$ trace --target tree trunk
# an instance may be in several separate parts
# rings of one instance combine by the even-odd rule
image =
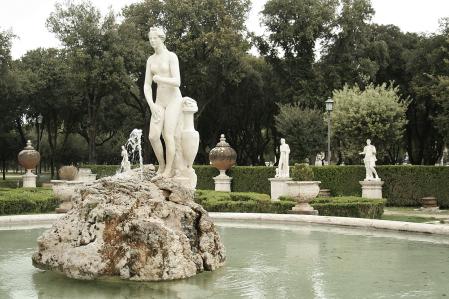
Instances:
[[[6,180],[6,163],[5,159],[2,159],[2,166],[3,176],[3,180]]]

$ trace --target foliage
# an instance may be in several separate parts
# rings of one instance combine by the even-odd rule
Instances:
[[[346,196],[344,197],[336,197],[316,198],[310,203],[312,207],[318,211],[320,216],[327,216],[348,217],[361,218],[380,219],[383,213],[386,200],[382,199],[375,199],[377,200],[363,198],[354,196]],[[294,201],[294,199],[290,197],[280,197],[280,201]]]
[[[381,62],[371,58],[368,51],[379,50],[383,51],[382,40],[375,46],[369,41],[370,33],[370,27],[369,23],[374,13],[370,0],[341,0],[341,11],[338,15],[335,21],[332,32],[329,37],[323,48],[323,57],[318,65],[328,90],[340,89],[346,84],[363,86],[374,78]]]
[[[398,161],[406,122],[405,117],[406,106],[404,102],[400,100],[397,88],[383,84],[380,86],[369,85],[363,91],[356,87],[350,88],[346,85],[342,90],[334,91],[334,99],[335,103],[332,117],[333,125],[333,138],[337,140],[340,152],[343,156],[343,160],[353,162],[360,161],[359,154],[365,143],[366,139],[371,139],[378,152],[377,155],[379,161],[387,161],[393,164]]]
[[[311,159],[325,147],[326,126],[323,113],[319,110],[314,109],[302,108],[298,105],[286,104],[284,105],[279,105],[279,114],[275,116],[275,122],[277,131],[281,133],[285,138],[291,149],[290,157],[292,162],[300,162],[307,158]]]
[[[402,165],[400,166],[378,166],[377,171],[384,182],[383,189],[383,195],[387,200],[387,206],[420,206],[420,198],[428,196],[435,196],[441,208],[449,208],[449,185],[445,183],[449,175],[449,167],[421,166]],[[310,167],[313,172],[313,180],[321,181],[320,188],[325,189],[330,189],[332,196],[361,196],[361,187],[359,182],[365,178],[365,168],[361,165],[335,166],[335,165],[319,167]],[[266,194],[270,194],[270,184],[268,179],[275,176],[275,167],[261,167],[235,166],[228,173],[232,178],[232,190],[236,192],[254,192]],[[206,190],[214,190],[213,177],[218,175],[218,170],[210,166],[195,165],[194,168],[198,177],[197,189]],[[83,165],[82,167],[91,168],[93,173],[96,173],[98,178],[115,174],[119,165]],[[301,180],[303,176],[297,168],[302,166],[294,165],[291,169],[291,176],[293,180]]]
[[[319,213],[319,215],[326,216],[353,217],[357,218],[361,218],[380,219],[383,213],[386,200],[380,199],[375,200],[371,199],[366,199],[359,197],[333,197],[331,198],[317,198],[312,201],[311,204]]]
[[[318,75],[314,67],[315,55],[314,51],[316,42],[321,38],[325,38],[330,33],[335,16],[338,0],[268,0],[262,12],[262,23],[267,28],[268,36],[260,36],[255,38],[259,51],[273,67],[274,74],[273,79],[277,84],[277,102],[284,103],[298,103],[304,107],[314,107],[321,104]]]
[[[88,144],[89,158],[89,163],[96,162],[96,147],[103,144],[114,137],[126,114],[126,106],[121,99],[124,90],[130,86],[132,78],[126,73],[123,55],[121,51],[121,41],[114,15],[111,11],[103,17],[98,10],[89,1],[78,4],[69,1],[66,5],[56,4],[55,10],[47,20],[47,27],[61,40],[67,52],[67,61],[69,65],[74,87],[80,102],[79,106],[81,119],[78,124],[77,132],[84,137]]]
[[[151,26],[162,26],[166,31],[166,45],[168,50],[172,51],[178,55],[181,71],[181,93],[198,101],[199,111],[195,114],[198,130],[201,137],[199,152],[197,158],[198,163],[207,163],[208,150],[216,145],[219,134],[224,133],[228,136],[228,141],[238,152],[238,163],[251,164],[262,164],[264,152],[270,139],[269,132],[272,126],[272,117],[274,108],[270,82],[271,76],[270,69],[262,59],[249,56],[245,52],[250,49],[246,37],[245,19],[249,8],[250,0],[232,0],[228,1],[210,0],[206,1],[196,0],[187,2],[180,0],[150,0],[130,5],[123,10],[124,21],[120,28],[121,36],[128,37],[125,63],[132,76],[136,78],[135,87],[131,89],[133,99],[128,104],[144,115],[144,130],[149,126],[149,109],[141,90],[144,78],[145,62],[152,51],[149,46],[147,34]],[[148,134],[144,132],[145,138]]]
[[[195,194],[195,201],[203,206],[207,211],[214,212],[230,212],[253,213],[286,213],[296,204],[290,201],[282,201],[272,202],[269,196],[265,194],[246,192],[230,192],[232,193],[205,190],[197,190]]]
[[[309,166],[309,164],[303,163],[299,164],[296,164],[291,170],[291,176],[295,178],[295,180],[302,181],[313,181],[315,176],[312,167]]]
[[[280,201],[272,201],[268,195],[264,194],[248,192],[221,192],[205,190],[197,190],[195,194],[195,201],[203,206],[208,212],[229,212],[252,213],[288,213],[296,203],[292,198],[282,197]],[[385,200],[373,200],[363,199],[359,197],[336,197],[332,198],[317,198],[310,204],[319,211],[319,215],[328,216],[352,217],[361,218],[380,218],[383,213],[383,208],[385,204]]]
[[[2,188],[0,191],[0,215],[20,214],[41,213],[54,211],[58,204],[58,200],[55,198],[51,189],[40,188],[32,189],[12,189]]]

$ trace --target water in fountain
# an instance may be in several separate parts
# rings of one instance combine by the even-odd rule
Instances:
[[[139,161],[141,174],[143,174],[143,166],[142,149],[142,145],[141,147],[142,141],[141,142],[142,136],[142,130],[140,129],[133,129],[126,143],[125,144],[125,149],[129,152],[131,153],[131,161],[135,161],[136,159],[136,154],[138,154]]]

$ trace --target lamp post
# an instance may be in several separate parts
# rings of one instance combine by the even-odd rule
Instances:
[[[41,139],[40,128],[40,124],[41,126],[43,119],[43,117],[40,113],[37,117],[37,143],[36,150],[39,151],[40,149],[40,143]],[[41,171],[41,164],[39,160],[39,174]],[[36,175],[37,173],[37,166],[36,168]]]
[[[331,113],[333,109],[333,105],[334,101],[330,98],[327,99],[325,103],[325,107],[328,114],[328,148],[327,159],[328,165],[330,165],[331,159],[330,139],[331,133]]]

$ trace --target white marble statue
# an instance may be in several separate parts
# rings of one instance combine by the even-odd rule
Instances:
[[[122,145],[121,149],[121,153],[122,159],[121,163],[120,172],[126,172],[130,170],[131,170],[131,165],[129,161],[128,152],[124,145],[123,147]]]
[[[319,152],[321,153],[317,153],[315,162],[315,166],[323,166],[323,161],[325,157],[325,156],[324,152]]]
[[[290,149],[288,144],[286,144],[285,139],[281,137],[280,154],[280,155],[278,167],[276,170],[276,177],[289,177],[289,157]]]
[[[364,147],[363,152],[358,153],[361,155],[364,155],[364,161],[366,172],[366,174],[365,181],[374,180],[380,180],[380,179],[375,168],[375,162],[377,161],[376,154],[376,150],[375,146],[371,144],[371,140],[367,138],[366,143],[368,144]]]
[[[193,162],[197,154],[199,142],[199,133],[194,129],[193,122],[193,114],[198,111],[197,103],[192,99],[187,97],[183,98],[180,91],[180,73],[178,59],[175,53],[168,51],[164,44],[165,38],[165,34],[161,28],[157,27],[151,27],[149,33],[149,39],[155,53],[148,58],[146,68],[146,73],[144,87],[144,92],[152,114],[151,118],[150,127],[149,138],[159,164],[158,172],[158,176],[167,177],[174,177],[182,179],[189,185],[195,189],[196,183],[196,175],[192,167]],[[157,83],[157,93],[155,101],[153,101],[152,86],[152,82]],[[163,138],[165,146],[165,156],[161,140],[161,134]]]

